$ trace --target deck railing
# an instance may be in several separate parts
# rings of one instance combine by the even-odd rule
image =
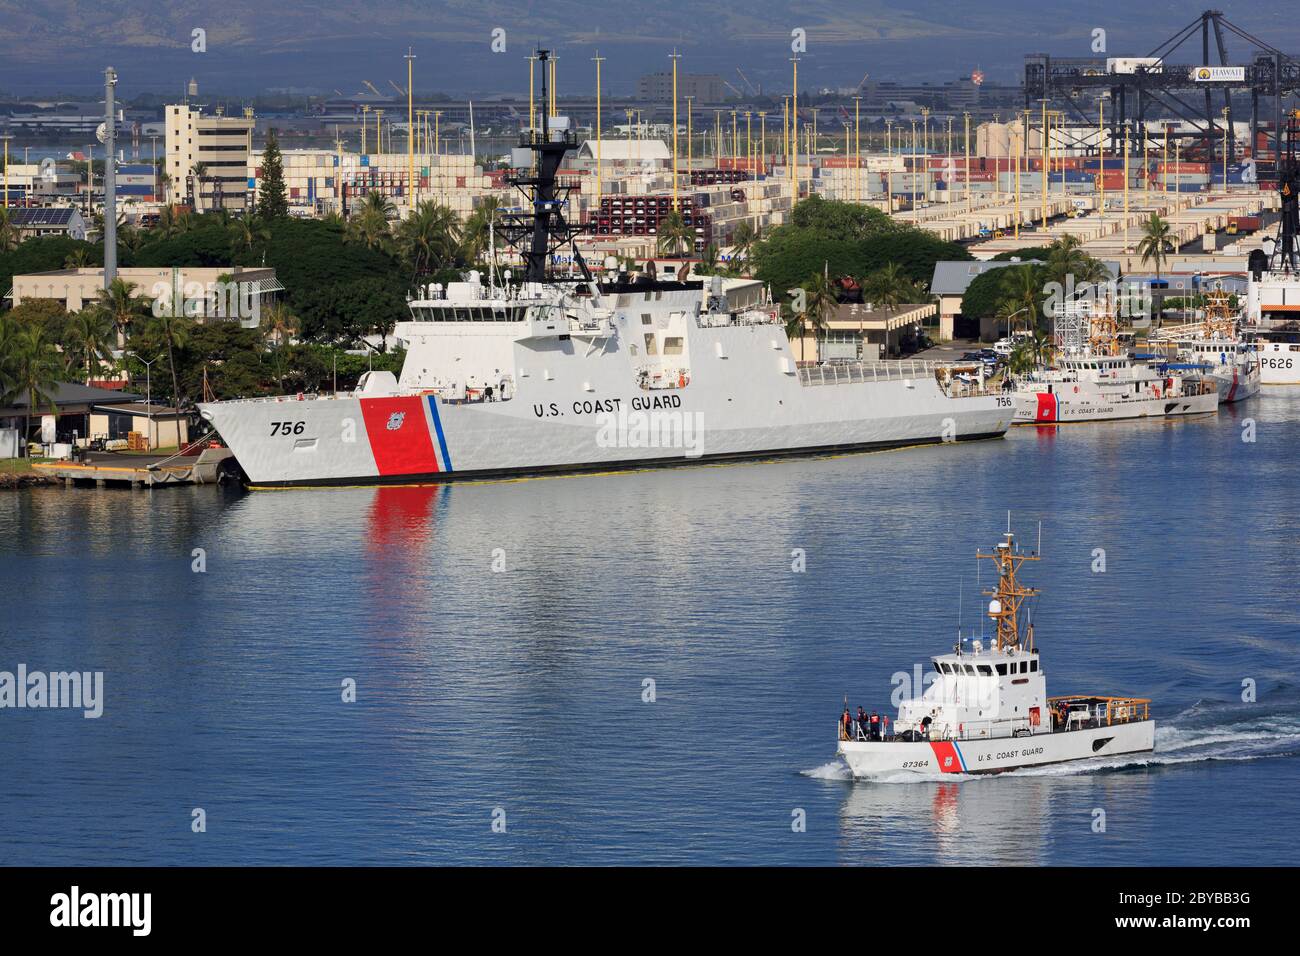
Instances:
[[[941,363],[917,360],[845,363],[830,363],[799,367],[799,375],[802,384],[812,386],[819,385],[852,384],[879,381],[893,381],[909,379],[921,379],[934,376],[939,369],[944,367]]]

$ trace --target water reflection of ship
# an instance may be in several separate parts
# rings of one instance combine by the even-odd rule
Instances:
[[[1014,775],[931,784],[903,783],[850,784],[840,811],[840,846],[846,862],[879,859],[937,865],[1043,865],[1057,851],[1066,827],[1082,836],[1091,832],[1092,808],[1127,806],[1126,817],[1142,810],[1131,805],[1147,798],[1147,785],[1131,775],[1061,774],[1022,777]]]
[[[381,486],[376,488],[368,512],[368,522],[370,533],[367,538],[367,548],[371,553],[397,560],[413,558],[421,563],[425,559],[420,546],[432,540],[435,528],[433,517],[436,505],[442,507],[441,501],[450,488],[442,485],[424,486]]]

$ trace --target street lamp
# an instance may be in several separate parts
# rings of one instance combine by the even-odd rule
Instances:
[[[151,365],[160,360],[161,356],[156,356],[154,360],[146,360],[137,352],[132,351],[124,353],[132,355],[146,367],[146,395],[147,417],[149,424],[149,431],[148,450],[152,450],[156,445],[152,415],[151,392]]]

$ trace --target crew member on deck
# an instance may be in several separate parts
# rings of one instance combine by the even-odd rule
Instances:
[[[875,740],[880,740],[880,730],[879,715],[873,710],[870,716],[870,739]]]
[[[841,718],[841,731],[843,740],[848,740],[852,739],[852,715],[847,705],[846,705]]]
[[[920,726],[922,735],[925,739],[929,739],[932,720],[931,715],[926,715],[921,721]]]
[[[857,715],[856,719],[858,727],[859,737],[866,740],[869,734],[868,716],[860,705],[857,710]]]

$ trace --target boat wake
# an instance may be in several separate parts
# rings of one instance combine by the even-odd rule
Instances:
[[[839,780],[848,781],[853,778],[847,765],[841,759],[837,759],[810,770],[800,771],[801,775],[815,779],[828,780]]]
[[[1292,701],[1240,704],[1202,700],[1168,720],[1157,721],[1154,752],[1084,760],[1070,763],[1011,771],[1014,776],[1046,776],[1132,770],[1189,764],[1210,761],[1240,761],[1300,756],[1300,705]]]

